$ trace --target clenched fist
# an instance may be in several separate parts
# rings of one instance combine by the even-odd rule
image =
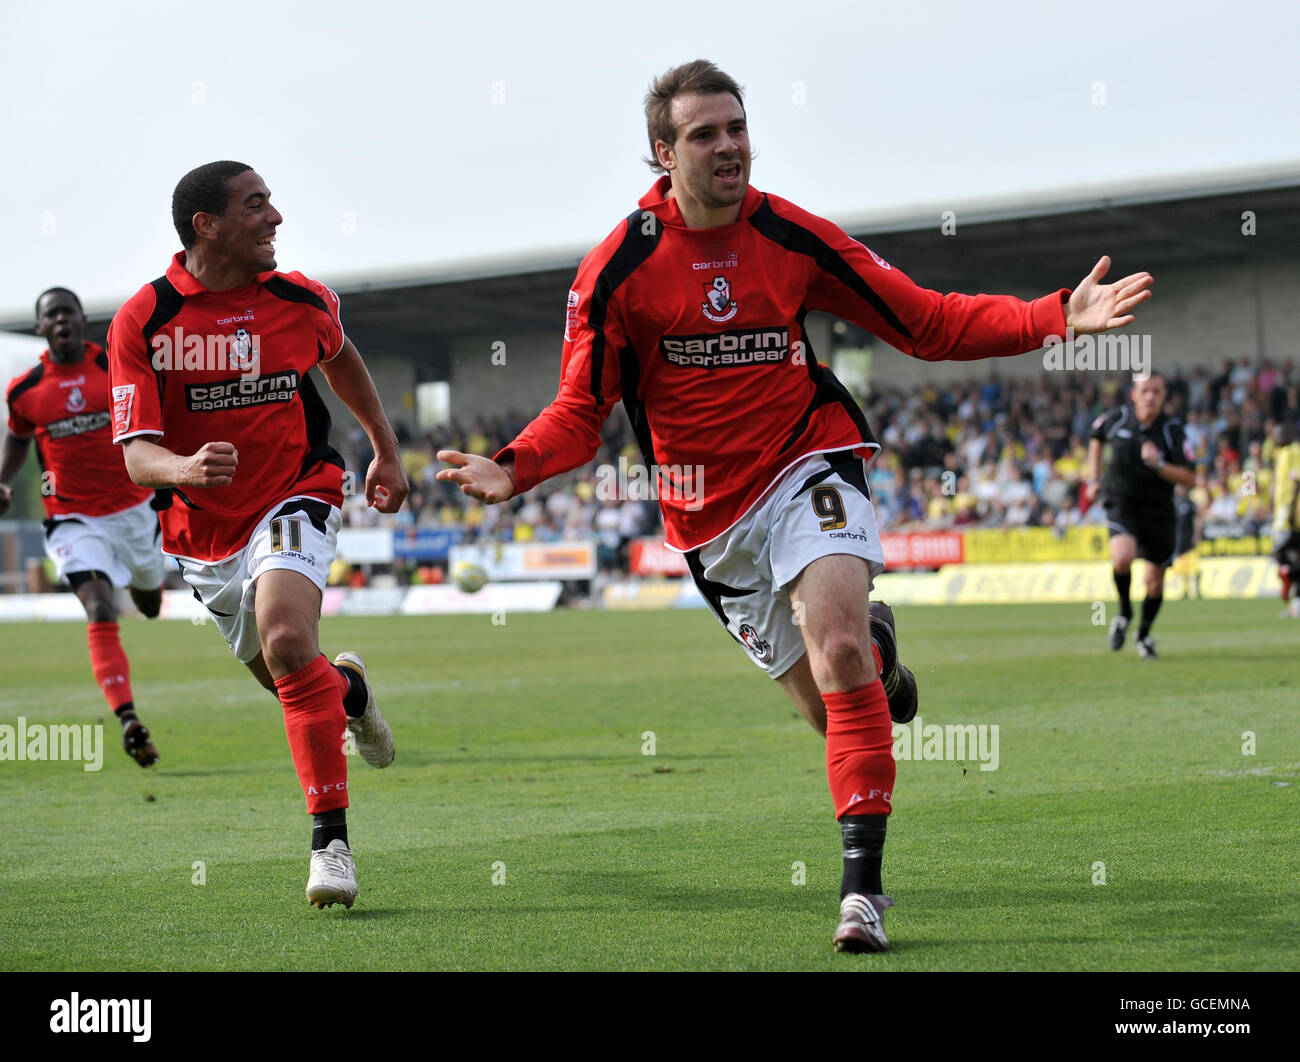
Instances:
[[[183,461],[181,473],[177,478],[177,486],[183,486],[204,488],[228,485],[232,482],[238,462],[238,456],[235,446],[228,442],[218,441],[204,444],[198,452]]]

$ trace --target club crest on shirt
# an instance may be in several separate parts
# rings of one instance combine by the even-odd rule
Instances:
[[[86,403],[81,387],[73,387],[67,396],[66,407],[70,412],[79,412],[85,409]]]
[[[761,663],[770,663],[773,657],[771,645],[767,640],[761,638],[755,628],[748,624],[742,624],[739,629],[739,637],[744,645],[755,657]]]
[[[738,311],[738,303],[733,300],[729,280],[723,275],[716,275],[710,284],[704,286],[706,298],[701,307],[704,317],[716,323],[723,323],[733,318]]]
[[[258,351],[254,348],[253,339],[245,328],[240,327],[229,341],[229,362],[231,367],[243,370],[252,369],[258,360]]]

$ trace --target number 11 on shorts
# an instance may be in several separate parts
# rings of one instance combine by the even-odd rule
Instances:
[[[288,526],[288,541],[287,550],[294,552],[301,552],[302,546],[301,521],[297,519],[276,519],[270,521],[271,552],[281,552],[286,550],[284,531],[284,525]]]

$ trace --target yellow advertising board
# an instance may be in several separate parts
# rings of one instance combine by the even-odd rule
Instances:
[[[980,528],[962,531],[964,560],[968,564],[1070,561],[1106,561],[1109,557],[1109,535],[1105,525],[1086,525],[1066,529],[1062,535],[1045,527],[1001,528]],[[1266,556],[1272,551],[1269,537],[1249,535],[1237,538],[1206,539],[1198,543],[1197,552],[1201,557],[1224,556]]]
[[[1044,562],[1059,561],[1100,561],[1109,558],[1108,533],[1105,526],[1090,525],[1069,528],[1061,535],[1052,529],[1040,527],[972,529],[964,532],[964,557],[967,564]]]
[[[944,604],[978,604],[1035,602],[1109,601],[1116,595],[1110,563],[1048,562],[1025,564],[996,564],[945,566],[938,574],[937,599]],[[1199,596],[1206,598],[1246,598],[1270,595],[1276,583],[1276,563],[1262,557],[1206,558],[1199,564]],[[1164,593],[1167,598],[1183,597],[1183,579],[1171,571],[1166,577]],[[1144,562],[1139,560],[1133,566],[1132,592],[1135,600],[1143,597]]]

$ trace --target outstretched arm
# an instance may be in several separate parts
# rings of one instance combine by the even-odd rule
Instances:
[[[437,452],[437,459],[456,466],[437,472],[437,480],[459,483],[463,493],[487,504],[494,504],[508,499],[513,496],[515,489],[514,462],[508,459],[500,464],[487,457],[450,450],[442,450]]]
[[[365,430],[375,456],[367,472],[365,486],[366,502],[381,512],[392,513],[398,510],[407,496],[409,486],[401,460],[396,437],[384,411],[371,376],[351,340],[345,338],[339,353],[328,361],[322,361],[319,366],[328,384]]]
[[[1087,276],[1083,279],[1070,296],[1065,309],[1067,326],[1078,335],[1091,334],[1125,326],[1136,318],[1130,311],[1151,297],[1152,276],[1147,272],[1136,273],[1109,284],[1101,283],[1112,265],[1109,256],[1102,256]]]
[[[601,444],[600,429],[621,394],[620,358],[613,353],[629,346],[614,296],[597,293],[596,281],[625,228],[621,227],[582,263],[569,293],[559,386],[556,397],[495,459],[449,450],[439,451],[438,459],[458,467],[440,470],[437,479],[459,484],[464,494],[491,505],[529,490],[551,476],[579,467],[595,457]],[[600,310],[592,319],[593,304],[599,302]]]
[[[921,286],[832,223],[770,196],[773,213],[787,225],[772,228],[773,236],[796,246],[789,233],[803,231],[797,247],[804,250],[808,269],[807,308],[822,310],[852,321],[904,353],[926,361],[956,360],[963,361],[1020,354],[1043,347],[1052,337],[1062,338],[1067,328],[1081,335],[1124,326],[1134,319],[1131,311],[1150,296],[1151,274],[1138,272],[1109,285],[1102,282],[1110,267],[1110,258],[1102,257],[1073,293],[1065,288],[1028,302],[1009,295],[942,293]]]

